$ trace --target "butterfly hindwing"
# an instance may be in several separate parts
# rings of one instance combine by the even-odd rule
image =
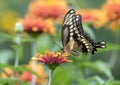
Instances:
[[[78,43],[82,43],[83,46],[82,51],[82,52],[87,53],[95,54],[94,53],[94,51],[97,51],[97,48],[105,48],[105,42],[100,42],[96,43],[91,39],[89,38],[91,37],[89,37],[85,34],[83,30],[82,23],[81,15],[77,14],[76,17],[77,28],[78,28],[81,38],[82,39],[78,38]],[[78,35],[79,35],[79,34],[78,33]]]

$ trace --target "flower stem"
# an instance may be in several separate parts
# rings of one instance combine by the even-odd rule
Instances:
[[[21,34],[19,33],[17,33],[16,38],[16,42],[17,46],[16,50],[16,54],[14,66],[17,67],[19,64],[19,50],[20,44]]]
[[[52,85],[52,81],[53,71],[55,70],[50,70],[49,74],[49,78],[48,85]]]
[[[35,56],[36,52],[36,46],[35,39],[32,44],[32,57]],[[36,85],[36,75],[32,74],[32,78],[31,85]],[[36,71],[36,61],[33,61],[32,65],[32,69],[35,73]]]

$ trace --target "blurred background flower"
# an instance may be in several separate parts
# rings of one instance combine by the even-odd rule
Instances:
[[[54,1],[50,0],[36,0],[30,4],[29,9],[29,13],[43,18],[57,18],[65,14],[67,9],[68,8],[65,0],[58,0]]]
[[[22,22],[24,29],[25,32],[30,34],[31,33],[38,33],[36,34],[44,33],[48,33],[52,35],[55,35],[55,29],[53,25],[52,20],[48,19],[43,19],[39,17],[30,16],[26,16],[25,19],[22,20]]]
[[[14,71],[13,73],[12,69],[8,68],[4,68],[3,74],[2,72],[1,74],[1,78],[3,78],[12,77],[10,78],[14,77]]]
[[[83,10],[79,10],[78,13],[80,13],[82,15],[82,19],[83,23],[87,23],[95,27],[95,28],[99,28],[103,26],[105,26],[105,25],[107,21],[106,15],[104,10],[98,9],[81,9]]]
[[[32,73],[28,71],[23,71],[19,73],[15,72],[14,71],[13,69],[9,68],[4,68],[3,74],[2,72],[1,74],[1,78],[5,78],[4,79],[9,77],[10,78],[14,78],[12,79],[17,78],[21,80],[21,81],[28,82],[30,83],[32,79]],[[36,64],[36,70],[37,76],[36,85],[45,85],[47,82],[47,76],[43,67],[41,64]],[[30,61],[28,65],[24,65],[27,69],[31,69],[32,71],[32,63],[34,62]]]
[[[107,0],[105,4],[104,3],[103,8],[106,12],[106,16],[108,19],[108,24],[110,29],[113,30],[114,30],[120,27],[120,1],[116,0],[112,1],[114,0]]]
[[[36,64],[36,73],[37,73],[39,77],[37,77],[36,82],[37,85],[43,85],[47,83],[47,76],[43,67],[41,64]],[[32,74],[27,71],[23,71],[21,75],[20,74],[20,79],[23,81],[31,82],[32,76]],[[33,62],[31,60],[28,65],[26,65],[27,68],[32,70],[32,66]]]
[[[45,32],[45,31],[47,27],[46,28],[46,23],[41,19],[37,17],[34,17],[26,16],[24,20],[22,21],[24,29],[24,31],[28,33],[33,32],[39,32],[40,33]]]

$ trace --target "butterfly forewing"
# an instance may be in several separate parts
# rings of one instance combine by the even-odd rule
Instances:
[[[72,19],[73,19],[73,15],[75,15],[75,11],[72,9],[70,10],[69,10],[65,16],[64,21],[63,19],[62,32],[61,36],[62,34],[61,38],[62,36],[62,40],[63,48],[69,41],[69,33],[70,29],[69,29],[72,25],[73,24]]]

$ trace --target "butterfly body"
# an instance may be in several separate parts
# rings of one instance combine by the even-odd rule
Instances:
[[[94,51],[97,51],[97,48],[105,48],[105,42],[100,42],[96,43],[85,34],[83,29],[82,24],[81,15],[77,14],[76,16],[75,11],[76,10],[72,9],[68,11],[64,19],[62,29],[62,40],[63,50],[64,52],[68,52],[74,55],[78,55],[77,51],[80,51],[87,54],[87,53],[94,54]]]

